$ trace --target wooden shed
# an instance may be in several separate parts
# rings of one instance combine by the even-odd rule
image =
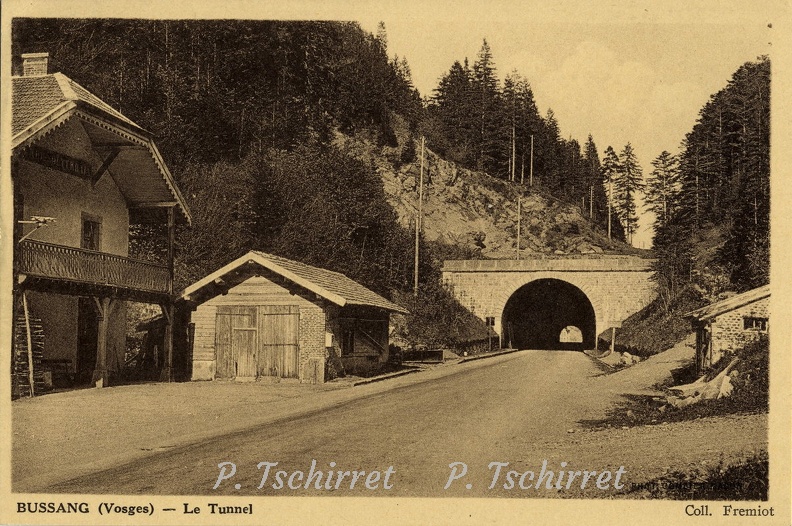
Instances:
[[[190,318],[192,326],[191,380],[230,379],[249,381],[270,378],[291,378],[314,383],[324,382],[329,363],[334,373],[370,375],[382,369],[389,360],[389,318],[391,313],[407,313],[406,310],[341,274],[261,252],[251,251],[185,289],[179,298],[192,312]]]
[[[766,285],[711,304],[684,315],[691,321],[693,329],[696,333],[696,369],[699,374],[719,361],[724,352],[736,350],[768,333],[769,325],[769,308],[770,286]]]

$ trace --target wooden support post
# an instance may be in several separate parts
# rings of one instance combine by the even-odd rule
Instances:
[[[28,365],[28,376],[30,391],[30,398],[35,396],[34,365],[32,341],[32,337],[29,318],[29,313],[25,291],[22,295],[26,334]]]
[[[160,381],[167,382],[172,381],[173,344],[174,307],[172,302],[160,305],[166,324],[164,330],[163,344],[164,358],[165,361],[161,372]]]
[[[170,297],[167,303],[160,305],[166,322],[163,345],[165,363],[163,365],[160,380],[166,382],[172,381],[173,343],[174,307],[173,300],[175,269],[174,263],[175,255],[175,207],[172,206],[167,209],[168,237],[167,256],[167,261],[169,273],[169,293]]]
[[[167,262],[169,273],[169,293],[172,297],[174,290],[174,273],[175,265],[174,267],[175,251],[175,207],[167,207],[168,246],[167,244]]]
[[[99,389],[108,386],[107,355],[107,335],[110,315],[113,304],[112,298],[108,297],[99,298],[93,297],[97,307],[98,321],[97,350],[95,367],[92,378],[92,384]]]

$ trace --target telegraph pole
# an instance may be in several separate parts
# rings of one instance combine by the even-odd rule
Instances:
[[[419,246],[420,234],[422,226],[422,209],[423,187],[424,159],[424,138],[422,135],[421,140],[421,158],[420,169],[419,190],[418,209],[415,228],[415,244],[414,279],[414,295],[416,298],[418,294],[419,272]]]

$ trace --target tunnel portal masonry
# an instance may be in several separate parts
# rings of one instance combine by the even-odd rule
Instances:
[[[651,268],[654,260],[636,256],[616,255],[596,257],[545,257],[538,259],[506,260],[450,260],[443,263],[443,281],[460,303],[483,320],[492,319],[495,332],[500,336],[502,346],[539,344],[539,348],[583,349],[596,347],[596,336],[609,328],[621,326],[622,321],[650,303],[657,296]],[[582,334],[582,342],[561,342],[561,332],[568,326],[576,327]]]

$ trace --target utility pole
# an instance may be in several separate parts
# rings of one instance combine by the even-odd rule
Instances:
[[[418,297],[419,269],[419,244],[420,234],[422,227],[422,210],[423,188],[424,158],[424,149],[425,139],[422,135],[421,140],[421,158],[420,169],[419,190],[418,209],[415,228],[415,250],[414,273],[414,296]]]

